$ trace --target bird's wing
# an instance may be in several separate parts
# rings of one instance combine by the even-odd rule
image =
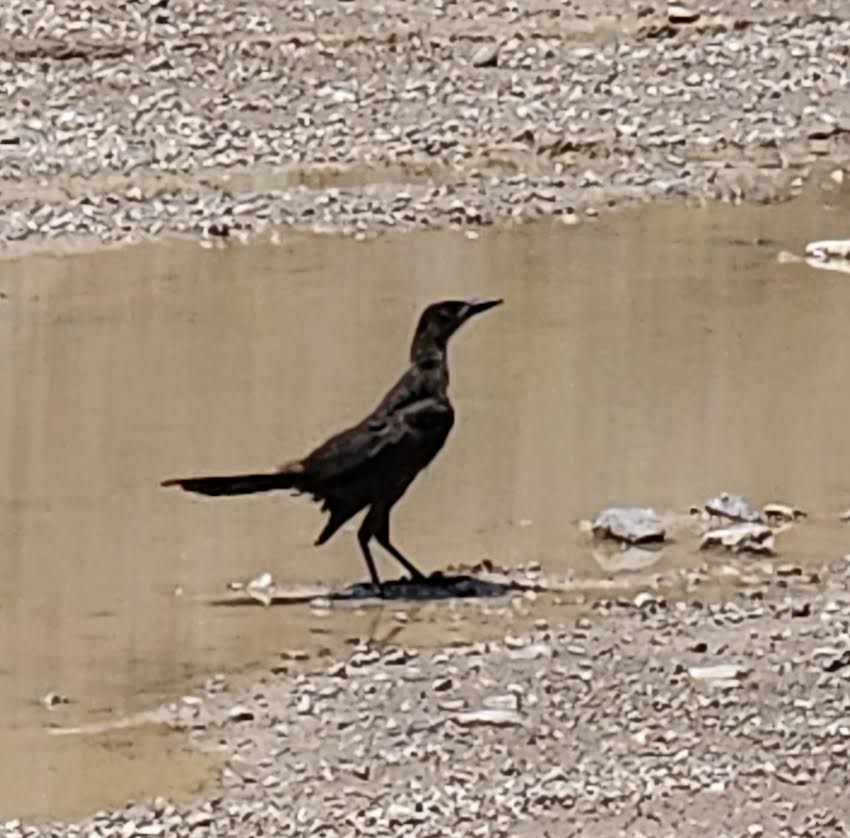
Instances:
[[[301,462],[311,483],[339,486],[362,480],[392,480],[393,474],[414,474],[430,462],[443,445],[454,421],[453,409],[445,400],[429,397],[411,402],[398,410],[373,414],[358,425],[332,437]]]

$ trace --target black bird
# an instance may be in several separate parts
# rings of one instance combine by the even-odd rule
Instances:
[[[454,422],[454,412],[447,394],[448,382],[447,343],[456,330],[470,318],[502,303],[502,299],[447,300],[429,305],[421,315],[411,345],[409,367],[376,408],[358,424],[333,436],[305,457],[289,463],[270,473],[166,479],[162,486],[178,486],[188,491],[210,496],[247,494],[277,490],[290,490],[311,495],[330,516],[314,544],[322,545],[355,514],[369,508],[358,532],[358,540],[375,589],[384,593],[369,546],[372,537],[404,566],[414,579],[425,580],[425,576],[392,544],[390,536],[390,511],[419,473],[432,461],[444,444]]]

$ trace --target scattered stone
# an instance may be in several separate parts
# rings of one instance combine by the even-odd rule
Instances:
[[[311,657],[307,651],[299,649],[287,650],[281,653],[281,659],[293,661],[307,661]]]
[[[648,509],[633,507],[615,507],[604,510],[596,519],[592,525],[592,531],[598,538],[612,538],[631,544],[641,544],[659,542],[663,541],[665,537],[665,529],[662,522],[652,509]]]
[[[525,724],[521,715],[515,711],[499,709],[483,709],[481,710],[455,714],[454,721],[463,726],[476,726],[481,725],[501,727],[510,726],[521,726]]]
[[[213,813],[207,811],[201,810],[190,813],[185,820],[185,824],[192,830],[210,826],[215,822],[215,817]]]
[[[250,580],[246,587],[247,594],[267,607],[271,605],[274,582],[270,573],[266,572],[254,579]]]
[[[504,695],[496,695],[487,697],[481,702],[484,708],[490,710],[498,710],[516,712],[520,711],[520,700],[518,695],[509,693]]]
[[[700,13],[697,9],[679,4],[672,4],[668,6],[668,19],[671,24],[678,25],[689,24],[697,22],[700,17]]]
[[[644,591],[637,594],[633,601],[635,608],[642,609],[663,605],[664,601],[663,599],[652,593]]]
[[[850,260],[850,239],[843,240],[826,240],[813,242],[806,245],[805,252],[807,256],[822,261],[837,260],[846,261]]]
[[[313,711],[313,702],[312,697],[308,694],[304,694],[299,699],[296,706],[296,712],[300,715],[310,715]]]
[[[836,672],[850,665],[850,650],[846,650],[839,655],[831,658],[822,664],[823,668],[826,672]]]
[[[246,706],[238,704],[230,708],[227,712],[227,717],[229,721],[237,723],[252,721],[255,717],[254,712]]]
[[[797,521],[798,519],[807,517],[807,513],[803,510],[786,504],[778,503],[768,503],[763,507],[762,512],[765,519],[770,520],[777,520],[791,522]]]
[[[554,652],[549,645],[542,643],[536,643],[519,649],[511,650],[507,653],[512,660],[535,660],[552,657]]]
[[[775,533],[770,527],[761,524],[749,523],[737,523],[725,528],[711,530],[703,535],[700,545],[701,550],[719,546],[736,553],[747,552],[769,556],[775,555]]]
[[[726,518],[733,521],[752,523],[761,521],[761,513],[744,496],[724,492],[716,497],[705,502],[704,508],[711,515]]]
[[[791,605],[790,612],[792,618],[796,618],[809,617],[811,614],[811,603],[804,601],[802,602],[796,602]]]
[[[62,694],[54,692],[49,692],[43,697],[42,702],[47,709],[54,709],[59,706],[70,703],[70,699]]]
[[[694,680],[727,682],[738,681],[746,675],[746,670],[737,664],[716,664],[707,666],[689,667],[688,672],[689,676]]]
[[[824,121],[818,122],[810,126],[807,131],[807,136],[813,140],[827,140],[840,132],[840,128],[836,123]]]
[[[497,42],[487,42],[478,47],[471,59],[471,65],[478,68],[497,67],[501,45]]]

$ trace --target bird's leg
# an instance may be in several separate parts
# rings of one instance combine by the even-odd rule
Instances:
[[[384,596],[383,586],[379,578],[373,558],[370,550],[369,543],[374,533],[374,522],[372,510],[370,509],[363,521],[358,531],[358,541],[369,571],[372,583],[374,587],[380,596]]]
[[[413,579],[421,582],[426,580],[427,577],[417,568],[391,543],[390,536],[389,509],[385,509],[380,512],[380,517],[374,531],[374,536],[378,543],[388,552],[406,569]]]

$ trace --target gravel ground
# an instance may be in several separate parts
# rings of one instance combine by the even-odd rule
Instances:
[[[365,236],[387,228],[468,227],[556,213],[569,222],[617,205],[660,197],[769,201],[793,196],[820,161],[836,171],[850,161],[850,8],[845,0],[730,0],[669,7],[664,3],[578,0],[388,2],[183,0],[57,2],[5,0],[0,15],[0,73],[8,104],[0,118],[0,241],[4,247],[46,243],[64,236],[116,243],[168,232],[242,238],[279,224]]]
[[[170,721],[198,746],[222,758],[220,788],[189,807],[162,799],[95,816],[78,825],[27,826],[15,821],[0,827],[3,838],[57,835],[118,836],[197,835],[376,836],[693,836],[844,836],[850,832],[850,803],[846,795],[846,767],[850,738],[850,558],[810,574],[789,569],[728,590],[721,598],[692,594],[674,599],[646,590],[618,599],[596,599],[564,626],[538,618],[531,634],[426,651],[357,642],[346,659],[306,661],[298,651],[287,653],[249,688],[231,688],[221,676],[168,709]],[[505,626],[510,612],[544,605],[521,598],[505,607]],[[482,603],[454,603],[460,614],[471,620]]]

